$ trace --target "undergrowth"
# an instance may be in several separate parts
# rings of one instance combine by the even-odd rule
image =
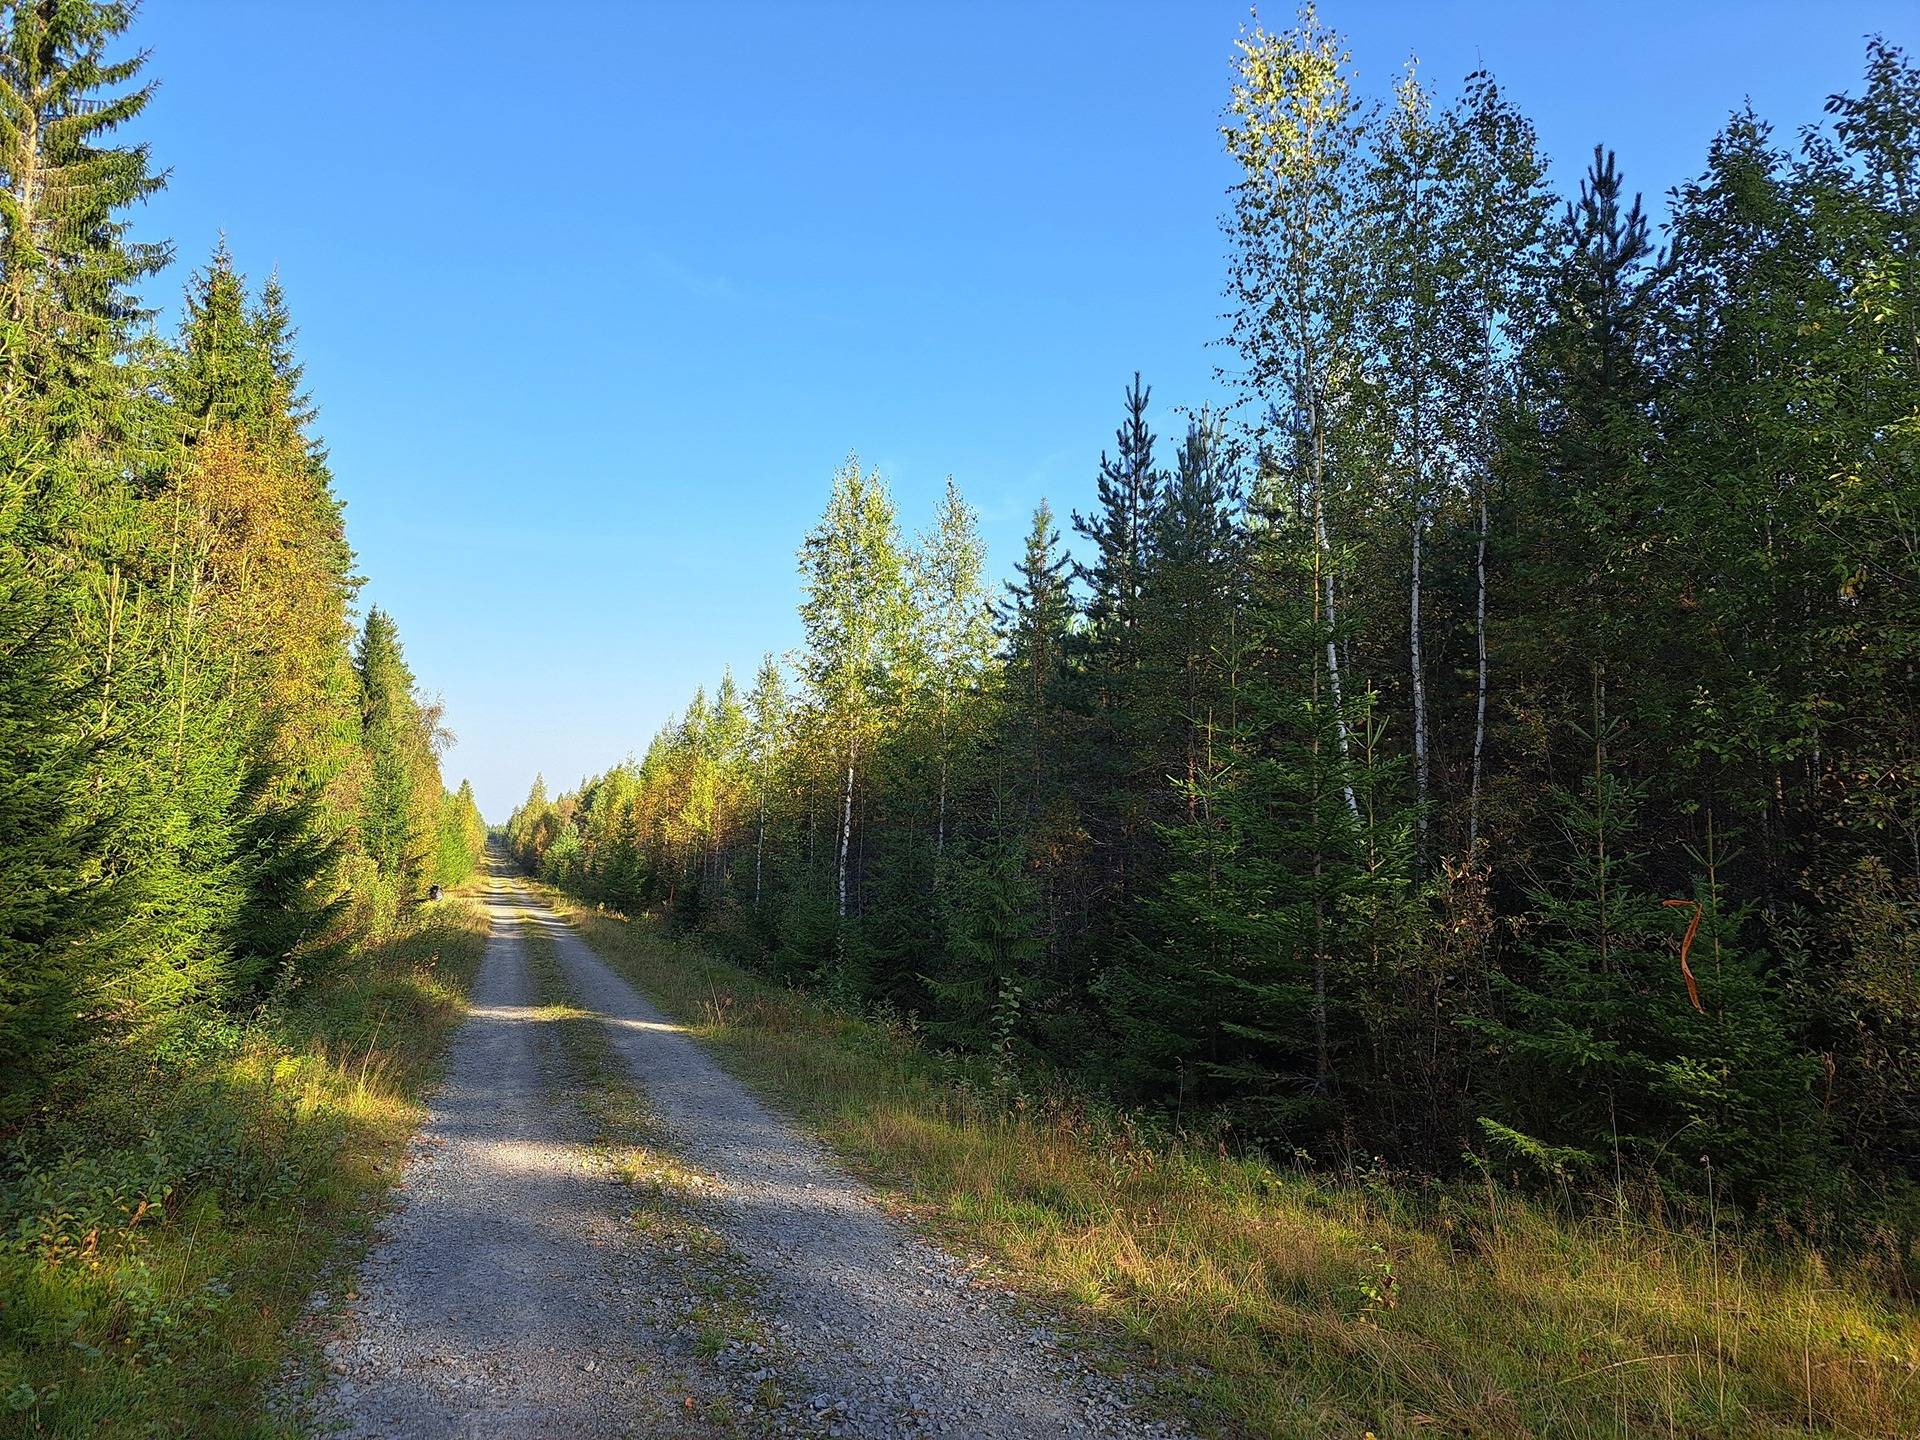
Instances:
[[[1159,1131],[1137,1117],[1066,1094],[1034,1095],[992,1064],[932,1053],[906,1023],[847,1015],[805,994],[775,987],[641,921],[575,905],[547,892],[596,950],[749,1081],[816,1127],[828,1142],[948,1243],[986,1252],[1009,1284],[1127,1346],[1159,1372],[1163,1396],[1204,1431],[1272,1437],[1671,1437],[1908,1436],[1920,1434],[1920,1317],[1869,1270],[1742,1232],[1724,1211],[1694,1225],[1618,1207],[1576,1211],[1495,1187],[1446,1187],[1376,1170],[1331,1177]]]
[[[286,1433],[267,1407],[267,1392],[288,1352],[291,1326],[326,1267],[367,1236],[398,1165],[486,942],[487,918],[475,899],[461,894],[412,911],[389,940],[364,947],[316,980],[273,997],[246,1021],[208,1019],[177,1031],[162,1046],[101,1046],[28,1124],[6,1138],[0,1189],[0,1433],[31,1435],[253,1437]]]

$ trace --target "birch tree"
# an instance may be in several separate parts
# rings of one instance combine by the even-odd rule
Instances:
[[[1230,338],[1244,365],[1232,376],[1274,436],[1300,483],[1316,546],[1314,585],[1325,623],[1324,655],[1341,755],[1350,753],[1339,652],[1338,561],[1332,538],[1330,484],[1342,441],[1339,432],[1358,362],[1352,301],[1358,214],[1355,193],[1365,126],[1352,86],[1350,56],[1341,37],[1320,24],[1315,6],[1306,4],[1293,29],[1275,34],[1256,26],[1236,42],[1240,55],[1222,139],[1242,176],[1232,189],[1228,294],[1232,304]],[[1342,785],[1349,811],[1359,814],[1352,785]]]
[[[1462,96],[1440,118],[1453,175],[1442,196],[1441,229],[1453,264],[1446,277],[1449,288],[1444,305],[1456,361],[1442,374],[1448,445],[1471,495],[1475,538],[1474,689],[1466,849],[1473,857],[1479,844],[1490,675],[1488,636],[1490,514],[1498,424],[1519,407],[1517,363],[1530,335],[1554,202],[1532,123],[1510,104],[1489,73],[1469,75]]]
[[[992,655],[993,635],[984,570],[986,551],[978,530],[978,517],[949,476],[933,526],[923,537],[912,558],[912,577],[920,635],[919,648],[927,668],[927,683],[931,691],[937,783],[935,840],[936,884],[947,841],[950,771],[955,747],[956,700],[977,689]]]
[[[1407,665],[1420,863],[1425,864],[1432,803],[1431,720],[1427,697],[1423,578],[1426,530],[1446,490],[1447,452],[1442,438],[1441,375],[1451,360],[1442,305],[1452,260],[1442,229],[1442,195],[1452,178],[1440,128],[1435,123],[1432,97],[1411,62],[1395,90],[1394,103],[1378,124],[1364,199],[1360,277],[1355,303],[1369,372],[1365,393],[1381,412],[1374,427],[1389,509],[1406,516],[1410,560],[1406,608]]]
[[[749,753],[754,772],[753,783],[756,804],[754,910],[760,912],[764,889],[768,802],[775,761],[786,736],[789,706],[782,669],[773,652],[765,653],[747,701]]]
[[[803,591],[800,613],[806,635],[801,671],[841,754],[841,776],[835,893],[837,926],[833,978],[836,989],[847,986],[847,932],[857,776],[866,743],[874,736],[892,691],[902,639],[908,633],[911,607],[907,562],[900,543],[893,501],[883,480],[851,456],[834,475],[827,510],[798,552]]]

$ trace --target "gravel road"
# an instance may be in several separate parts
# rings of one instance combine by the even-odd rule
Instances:
[[[817,1143],[765,1107],[547,910],[503,878],[489,896],[494,928],[466,1022],[398,1193],[400,1209],[367,1259],[328,1354],[330,1378],[308,1415],[315,1428],[363,1436],[843,1435],[847,1436],[1148,1437],[1176,1432],[1129,1409],[1126,1383],[1096,1375],[963,1265],[892,1219]],[[630,1072],[677,1159],[708,1178],[700,1219],[745,1284],[764,1342],[699,1343],[691,1319],[715,1287],[711,1275],[628,1220],[630,1196],[588,1144],[553,1025],[540,1023],[521,925],[540,927],[572,1002],[595,1017],[617,1062]]]
[[[329,1380],[307,1417],[312,1431],[370,1437],[705,1435],[712,1432],[676,1414],[675,1371],[681,1362],[650,1324],[645,1255],[632,1247],[624,1193],[613,1186],[590,1146],[583,1115],[566,1099],[567,1063],[553,1026],[540,1020],[513,897],[498,888],[489,897],[492,932],[474,987],[469,1017],[455,1036],[428,1121],[411,1146],[395,1209],[358,1274],[335,1336],[324,1346]]]

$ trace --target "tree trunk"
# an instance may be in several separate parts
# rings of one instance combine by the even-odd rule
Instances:
[[[933,889],[938,890],[940,883],[943,863],[949,779],[948,735],[949,715],[951,702],[947,687],[943,681],[939,732],[939,786],[937,816],[935,864],[933,878]]]
[[[1427,861],[1429,841],[1429,769],[1428,726],[1423,664],[1422,619],[1422,564],[1425,495],[1421,492],[1416,494],[1412,539],[1410,594],[1410,669],[1417,807],[1416,812],[1419,870],[1424,871]]]
[[[1315,485],[1314,505],[1317,563],[1320,573],[1327,626],[1326,657],[1342,771],[1342,787],[1349,812],[1357,822],[1359,809],[1348,769],[1350,760],[1350,741],[1344,710],[1338,650],[1336,642],[1337,615],[1334,578],[1330,560],[1330,548],[1324,512],[1323,471],[1319,456],[1320,440],[1316,435]]]
[[[1324,1092],[1330,1084],[1330,1045],[1327,1007],[1328,987],[1324,902],[1322,891],[1323,857],[1317,847],[1314,857],[1314,930],[1312,1022],[1315,1042],[1316,1090]]]
[[[843,796],[843,810],[838,862],[837,891],[837,915],[839,923],[836,928],[835,955],[840,978],[844,978],[846,958],[846,923],[848,907],[848,880],[852,827],[852,808],[856,753],[856,743],[851,733],[849,737]]]
[[[1479,823],[1479,808],[1488,690],[1487,605],[1487,577],[1488,511],[1484,480],[1479,493],[1479,527],[1477,551],[1476,631],[1478,656],[1476,712],[1470,785],[1468,854],[1471,858],[1476,852]]]
[[[1316,729],[1311,742],[1314,758],[1311,796],[1314,835],[1312,903],[1313,911],[1312,984],[1311,1020],[1315,1046],[1315,1091],[1324,1091],[1328,1083],[1330,1067],[1326,1001],[1327,989],[1324,900],[1322,888],[1324,831],[1321,821],[1324,793],[1321,783],[1323,771],[1318,760],[1322,742],[1320,730]],[[1320,674],[1316,666],[1310,674],[1310,700],[1317,713],[1321,693]],[[1319,602],[1319,591],[1316,585],[1315,604]]]
[[[761,906],[764,868],[764,844],[766,820],[766,781],[763,775],[759,795],[756,853],[754,904],[754,909],[757,914]]]

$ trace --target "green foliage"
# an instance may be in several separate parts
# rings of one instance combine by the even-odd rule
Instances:
[[[1704,1154],[1749,1195],[1802,1198],[1819,1195],[1827,1175],[1824,1128],[1812,1103],[1813,1058],[1795,1052],[1783,1027],[1780,1002],[1740,948],[1741,916],[1727,913],[1719,878],[1725,858],[1708,849],[1690,903],[1698,920],[1673,947],[1673,908],[1639,887],[1645,859],[1637,826],[1643,795],[1608,768],[1613,729],[1603,729],[1593,738],[1593,769],[1580,790],[1555,795],[1564,848],[1546,879],[1533,887],[1523,963],[1499,980],[1501,1016],[1470,1022],[1488,1036],[1505,1076],[1498,1092],[1506,1109],[1549,1148],[1573,1146],[1637,1175],[1681,1171]]]
[[[31,403],[40,421],[63,435],[107,427],[121,402],[117,358],[140,312],[129,287],[167,262],[167,247],[128,241],[125,211],[164,184],[150,169],[146,146],[111,144],[115,130],[140,117],[153,93],[152,82],[136,85],[145,56],[114,59],[107,54],[131,21],[132,6],[122,3],[35,4],[12,0],[0,12],[0,78],[7,100],[0,107],[0,175],[36,175],[37,184],[0,186],[0,357],[4,357],[4,394],[8,404]]]
[[[339,1134],[248,1069],[261,1047],[319,1041],[303,1005],[353,966],[371,921],[389,925],[431,862],[448,881],[468,875],[485,837],[469,791],[441,799],[438,709],[415,699],[390,619],[375,611],[357,672],[348,651],[354,570],[277,283],[254,297],[223,243],[189,286],[181,329],[171,343],[148,331],[134,288],[167,259],[167,247],[134,241],[128,212],[162,183],[143,145],[121,135],[145,110],[144,57],[113,58],[133,8],[125,4],[0,2],[0,1131],[7,1145],[0,1214],[0,1375],[11,1410],[66,1432],[202,1430],[163,1416],[165,1386],[138,1381],[200,1347],[246,1352],[233,1328],[251,1324],[267,1347],[278,1327],[259,1327],[245,1262],[194,1251],[192,1234],[224,1235],[223,1214],[297,1213],[340,1168]],[[238,1363],[205,1392],[225,1399],[245,1378]]]
[[[436,846],[431,872],[431,883],[446,887],[458,886],[474,874],[484,857],[487,841],[486,825],[478,810],[470,782],[463,780],[457,792],[442,793],[437,815]]]
[[[986,838],[952,856],[941,895],[944,941],[941,970],[920,977],[934,1001],[932,1033],[962,1048],[992,1053],[1010,1067],[1028,1048],[1021,1015],[1043,972],[1044,943],[1037,922],[1041,909],[1038,885],[1018,828],[995,826]]]
[[[54,1066],[86,1007],[100,924],[119,910],[111,879],[101,871],[102,823],[90,806],[85,784],[93,749],[88,731],[95,695],[74,670],[60,634],[60,610],[55,598],[29,569],[25,554],[8,539],[0,539],[0,637],[0,700],[0,918],[0,1097],[0,1119],[14,1120],[46,1070]]]
[[[1872,41],[1865,84],[1789,154],[1751,114],[1735,115],[1675,204],[1668,250],[1605,148],[1558,219],[1533,128],[1484,72],[1444,98],[1408,72],[1389,107],[1368,110],[1342,41],[1308,7],[1290,30],[1245,32],[1222,136],[1232,161],[1229,292],[1237,419],[1194,414],[1169,468],[1157,461],[1147,386],[1134,377],[1071,564],[1043,504],[987,636],[973,516],[950,484],[930,533],[903,547],[885,485],[850,461],[802,550],[804,640],[794,694],[770,656],[739,716],[702,698],[634,761],[553,800],[539,786],[508,829],[522,861],[592,900],[664,914],[770,976],[913,1022],[1021,1078],[1066,1067],[1118,1094],[1316,1160],[1367,1153],[1431,1172],[1501,1164],[1533,1182],[1692,1195],[1706,1154],[1719,1190],[1781,1219],[1892,1214],[1914,1164],[1915,1002],[1909,976],[1920,922],[1914,554],[1920,499],[1913,418],[1920,80],[1900,50]]]
[[[362,1235],[421,1111],[417,1105],[483,949],[487,926],[478,906],[459,904],[420,911],[387,943],[349,948],[321,974],[277,990],[245,1020],[208,1018],[176,1033],[165,1051],[99,1047],[58,1083],[46,1112],[0,1151],[0,1399],[27,1433],[252,1435],[265,1423],[265,1384],[287,1358],[290,1329],[334,1251],[322,1238]]]

